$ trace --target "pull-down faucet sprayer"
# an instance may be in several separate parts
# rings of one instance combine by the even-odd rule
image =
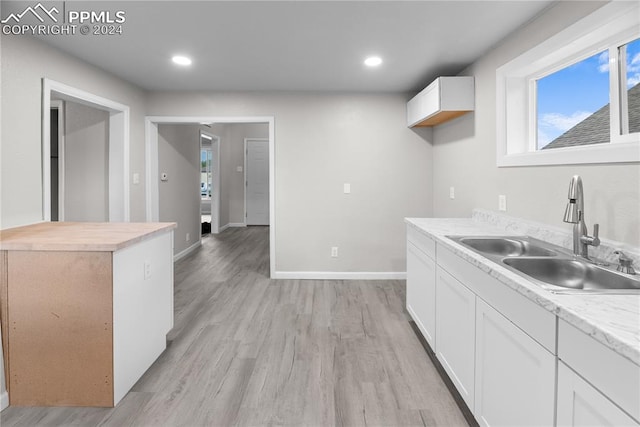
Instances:
[[[584,200],[582,180],[580,176],[576,175],[571,178],[568,196],[569,201],[566,207],[563,220],[568,223],[573,223],[573,249],[574,255],[589,259],[588,252],[588,246],[590,245],[595,247],[599,245],[600,241],[598,237],[599,231],[599,224],[594,224],[594,236],[589,236],[584,219]]]

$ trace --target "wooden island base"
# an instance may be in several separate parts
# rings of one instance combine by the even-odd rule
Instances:
[[[5,368],[10,406],[87,406],[114,407],[166,347],[166,335],[173,325],[173,224],[156,224],[152,231],[135,232],[135,224],[100,224],[107,234],[110,228],[129,229],[131,236],[123,242],[122,236],[111,245],[95,236],[95,225],[85,239],[96,238],[96,247],[82,241],[82,250],[52,250],[51,230],[58,226],[61,236],[73,231],[82,236],[82,223],[70,228],[68,223],[51,223],[46,230],[48,234],[47,245],[42,243],[38,249],[25,249],[24,226],[21,233],[2,232],[0,243],[0,315],[5,353]],[[38,248],[36,231],[30,238],[30,248]],[[20,239],[11,239],[19,234]]]

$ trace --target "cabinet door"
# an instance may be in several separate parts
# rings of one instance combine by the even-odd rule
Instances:
[[[497,311],[478,297],[476,304],[476,357],[475,402],[474,414],[480,425],[487,426],[525,425],[552,426],[554,421],[555,356],[548,351]]]
[[[436,355],[466,403],[469,408],[474,409],[474,365],[475,343],[475,294],[438,266],[436,280],[436,303],[438,308],[436,312],[436,334],[437,338]]]
[[[638,426],[638,423],[563,363],[559,361],[558,366],[558,408],[557,423],[558,427],[569,426]]]
[[[407,125],[411,126],[419,122],[423,117],[423,107],[422,109],[423,94],[419,93],[407,103]]]
[[[411,243],[407,241],[407,270],[406,293],[406,303],[408,311],[418,326],[427,341],[433,350],[435,350],[435,307],[435,280],[436,275],[435,268],[435,262]]]

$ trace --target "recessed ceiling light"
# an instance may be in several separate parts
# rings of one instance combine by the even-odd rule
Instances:
[[[382,64],[382,60],[380,57],[376,56],[372,56],[367,58],[366,58],[364,62],[365,65],[370,67],[374,67],[378,66]]]
[[[176,55],[172,57],[172,60],[175,64],[183,66],[188,66],[192,64],[192,60],[189,58],[185,56],[180,55]]]

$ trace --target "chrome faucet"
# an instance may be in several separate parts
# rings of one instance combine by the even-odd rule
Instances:
[[[594,224],[594,236],[588,236],[587,228],[584,219],[584,201],[582,180],[580,176],[576,175],[571,178],[568,196],[569,200],[564,215],[564,222],[573,223],[573,254],[589,260],[588,251],[588,246],[599,246],[600,240],[598,236],[599,232],[599,224]]]

